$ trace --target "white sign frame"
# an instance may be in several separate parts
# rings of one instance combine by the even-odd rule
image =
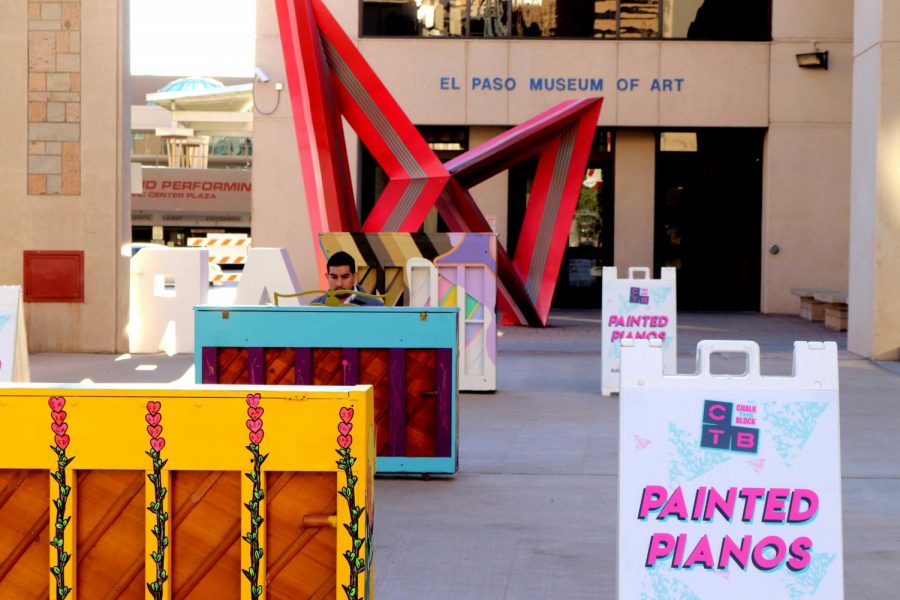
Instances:
[[[665,375],[662,368],[662,348],[657,340],[627,340],[623,345],[621,379],[618,550],[618,597],[622,599],[671,597],[712,599],[737,598],[780,600],[799,597],[830,600],[843,598],[843,569],[838,367],[835,342],[794,342],[794,374],[789,377],[762,377],[759,371],[759,346],[753,342],[705,341],[698,345],[698,373],[691,375]],[[717,352],[742,353],[748,356],[748,373],[738,376],[711,375],[710,356]],[[712,498],[712,489],[727,500],[734,493],[733,507],[720,511],[719,498]],[[747,509],[755,490],[763,494]]]
[[[669,267],[662,268],[660,279],[652,279],[649,267],[630,267],[626,278],[618,278],[617,267],[602,267],[602,318],[601,335],[602,359],[601,392],[604,397],[619,392],[620,381],[621,339],[633,339],[637,336],[651,336],[647,339],[663,338],[664,373],[671,374],[677,373],[677,338],[676,269]],[[638,291],[636,296],[632,290]]]
[[[21,287],[16,285],[1,285],[0,290],[0,382],[26,382],[30,381],[27,341],[25,330],[24,316]]]

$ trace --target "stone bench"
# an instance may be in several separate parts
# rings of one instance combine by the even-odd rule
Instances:
[[[836,331],[847,331],[848,296],[846,292],[830,291],[821,291],[815,293],[813,298],[815,302],[822,304],[824,312],[824,323],[825,327]]]
[[[801,318],[812,321],[824,321],[825,316],[824,311],[824,304],[814,299],[817,293],[830,293],[828,292],[839,293],[831,290],[808,288],[792,288],[791,293],[800,298],[801,302],[800,314]]]
[[[791,293],[801,299],[800,317],[812,321],[823,321],[828,328],[838,331],[844,331],[847,327],[847,293],[843,291],[811,288],[792,288]]]

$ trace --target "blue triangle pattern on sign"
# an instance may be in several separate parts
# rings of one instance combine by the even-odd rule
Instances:
[[[671,573],[671,568],[667,567],[658,566],[649,571],[652,583],[649,590],[645,589],[640,596],[640,600],[656,600],[661,599],[686,600],[700,600],[700,597],[687,585],[675,577]]]
[[[669,422],[669,440],[671,445],[669,475],[672,485],[681,485],[707,473],[717,466],[732,459],[733,457],[721,451],[704,449],[700,445],[700,440],[689,432]]]
[[[763,420],[766,424],[766,432],[771,436],[777,452],[786,465],[790,465],[805,445],[816,428],[820,417],[828,407],[828,402],[765,402],[763,406]]]
[[[673,289],[667,286],[665,287],[658,287],[650,289],[650,293],[653,299],[653,301],[656,305],[660,305],[666,301],[668,297],[672,290]]]
[[[809,565],[806,570],[800,573],[790,575],[786,588],[792,600],[796,600],[813,597],[827,573],[836,555],[833,553],[811,553],[811,557]]]

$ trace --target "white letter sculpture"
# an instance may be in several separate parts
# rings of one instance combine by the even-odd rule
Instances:
[[[256,248],[251,247],[248,251],[248,257],[237,288],[234,305],[261,305],[274,301],[274,293],[285,294],[295,294],[300,292],[300,287],[287,250],[283,248]],[[287,298],[279,302],[280,305],[300,305],[299,298]]]
[[[154,353],[162,350],[169,354],[193,352],[193,306],[207,303],[208,294],[208,251],[204,249],[174,249],[161,247],[157,248],[142,248],[131,260],[129,350],[133,353]],[[174,282],[174,290],[166,286]]]

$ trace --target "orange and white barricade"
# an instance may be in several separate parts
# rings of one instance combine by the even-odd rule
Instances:
[[[198,248],[205,248],[209,250],[209,261],[221,265],[242,265],[246,263],[247,255],[252,240],[245,234],[210,234],[206,238],[188,238],[187,247]]]

